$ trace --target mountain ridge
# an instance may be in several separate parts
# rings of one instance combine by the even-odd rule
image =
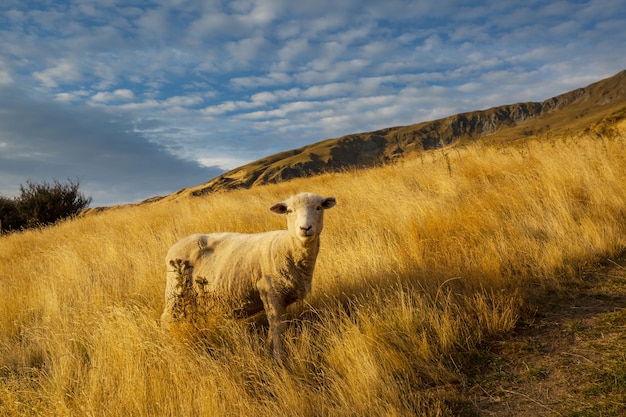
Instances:
[[[586,129],[626,107],[626,69],[613,76],[540,102],[523,102],[493,107],[488,109],[461,113],[438,119],[405,126],[390,127],[369,132],[357,133],[324,140],[298,148],[274,154],[226,172],[204,184],[179,191],[175,195],[187,194],[198,196],[220,191],[285,181],[298,177],[306,176],[353,167],[370,167],[424,151],[464,143],[478,139],[500,141],[509,141],[548,133],[557,134],[572,130]]]

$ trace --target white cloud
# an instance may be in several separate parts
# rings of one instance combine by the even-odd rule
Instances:
[[[280,8],[277,2],[258,1],[250,2],[254,5],[247,15],[247,19],[257,25],[264,26],[272,22],[277,16],[279,12]],[[236,4],[237,2],[233,3]]]
[[[470,82],[462,85],[458,87],[458,90],[465,93],[470,93],[479,91],[483,88],[483,84],[482,84],[478,82]]]
[[[230,57],[230,65],[234,67],[242,67],[247,68],[251,65],[255,65],[262,64],[265,60],[265,56],[271,52],[271,43],[262,36],[250,37],[234,41],[225,43],[225,49],[228,53]]]
[[[292,76],[284,72],[276,72],[272,71],[263,76],[235,77],[230,80],[230,85],[237,89],[243,89],[267,87],[274,87],[288,84],[292,82]]]
[[[91,97],[91,100],[97,103],[124,102],[131,101],[135,98],[133,91],[126,89],[118,89],[111,92],[99,92],[95,94]]]
[[[236,37],[240,36],[245,37],[249,32],[246,22],[239,16],[235,14],[232,15],[212,9],[210,10],[205,10],[203,15],[192,22],[187,31],[187,36],[191,39],[206,39],[212,37]]]
[[[166,8],[158,7],[160,8],[144,10],[136,21],[140,31],[143,32],[144,36],[157,36],[167,34],[170,30],[170,23],[168,19]]]
[[[66,58],[60,58],[53,66],[39,72],[35,72],[32,74],[34,78],[38,80],[44,87],[52,89],[58,87],[60,83],[67,83],[79,81],[81,77],[81,73],[75,62]]]
[[[81,100],[85,97],[87,97],[91,94],[87,91],[83,90],[78,91],[66,92],[56,94],[54,99],[59,102],[66,103],[70,103],[75,102]]]
[[[198,95],[191,95],[189,96],[177,96],[171,97],[164,101],[163,105],[167,106],[184,107],[188,107],[195,106],[200,104],[204,101],[203,98]]]
[[[231,101],[229,102],[224,102],[218,105],[206,107],[206,108],[202,110],[202,113],[209,116],[217,116],[226,113],[234,111],[240,107],[237,103]]]
[[[0,69],[0,86],[7,86],[13,83],[13,79],[9,71],[2,69]]]
[[[273,102],[277,99],[277,95],[273,93],[265,91],[263,92],[252,95],[251,100],[253,102],[260,106],[263,105]]]
[[[311,45],[308,38],[303,36],[292,39],[289,39],[278,47],[277,56],[283,67],[290,67],[291,63],[297,62],[299,60],[310,56],[312,46]]]
[[[201,157],[197,158],[198,163],[206,167],[218,167],[224,170],[229,170],[243,165],[250,161],[240,158],[235,158],[225,155],[227,156],[215,156]]]
[[[140,112],[150,110],[157,110],[162,109],[162,103],[157,100],[151,99],[147,99],[140,102],[135,102],[123,104],[116,106],[116,108],[126,111],[136,111]]]

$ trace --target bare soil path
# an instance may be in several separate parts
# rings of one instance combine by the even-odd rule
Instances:
[[[607,260],[604,265],[586,270],[582,279],[566,289],[565,294],[544,294],[535,301],[536,313],[505,338],[491,342],[478,351],[472,361],[475,367],[471,373],[467,395],[473,405],[466,415],[491,416],[538,416],[597,417],[626,416],[626,256],[618,260]]]

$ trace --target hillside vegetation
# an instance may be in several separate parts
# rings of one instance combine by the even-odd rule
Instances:
[[[443,416],[475,412],[464,393],[468,382],[468,362],[480,344],[512,330],[521,316],[533,309],[531,294],[557,292],[569,282],[581,279],[579,272],[584,266],[621,255],[626,247],[626,127],[623,122],[601,135],[592,132],[579,136],[549,137],[503,146],[478,143],[426,152],[418,157],[367,170],[350,170],[272,185],[109,210],[45,228],[0,237],[0,416],[317,416],[334,415],[383,416],[410,415]],[[286,336],[286,361],[281,367],[264,351],[264,321],[215,321],[202,340],[173,341],[159,330],[165,280],[164,257],[170,245],[190,233],[224,231],[257,232],[284,227],[285,219],[268,211],[269,206],[291,194],[306,190],[337,197],[338,206],[328,213],[311,296],[293,308]]]

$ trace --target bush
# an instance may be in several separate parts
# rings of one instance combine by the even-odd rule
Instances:
[[[7,197],[0,196],[0,232],[7,230],[16,230],[22,228],[24,225],[19,215],[17,207],[17,203],[16,199],[7,198]]]
[[[79,190],[79,181],[68,180],[68,183],[64,184],[56,180],[51,184],[46,182],[38,183],[28,180],[25,185],[20,185],[20,195],[13,199],[0,197],[0,223],[2,230],[14,230],[50,224],[62,219],[73,216],[90,205],[92,197],[85,197]]]

